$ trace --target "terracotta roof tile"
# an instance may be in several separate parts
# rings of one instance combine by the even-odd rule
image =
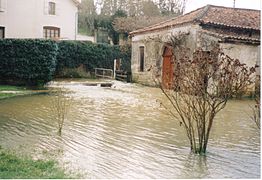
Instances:
[[[248,29],[260,30],[260,11],[258,10],[244,9],[224,7],[220,6],[208,5],[201,8],[195,10],[188,13],[166,21],[147,27],[131,32],[130,31],[130,35],[138,34],[146,32],[158,30],[177,26],[188,23],[193,23],[193,22],[205,24],[213,24],[221,26],[225,26],[232,27]]]
[[[218,25],[223,25],[232,27],[236,27],[250,29],[260,30],[260,11],[258,10],[244,9],[233,8],[214,6],[210,6],[208,10],[204,16],[200,19],[199,20],[205,23],[212,23]]]

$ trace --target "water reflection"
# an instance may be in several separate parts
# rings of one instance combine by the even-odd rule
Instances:
[[[85,178],[260,178],[260,137],[248,116],[251,101],[230,101],[226,109],[221,112],[215,120],[208,149],[209,153],[205,156],[198,156],[190,153],[188,146],[188,140],[178,122],[170,117],[164,109],[160,107],[156,100],[164,98],[159,89],[115,82],[113,88],[104,88],[93,86],[87,86],[76,83],[60,82],[52,85],[66,88],[74,93],[67,94],[73,98],[70,111],[64,125],[62,136],[57,136],[57,127],[50,109],[52,96],[45,95],[21,97],[0,101],[0,145],[6,148],[16,149],[18,152],[32,154],[39,159],[48,156],[55,157],[69,168],[79,170],[83,173]]]
[[[196,178],[208,178],[209,176],[209,169],[207,161],[207,157],[205,156],[196,155],[192,153],[189,153],[187,157],[185,159],[183,168],[181,171],[180,177],[183,178],[193,177]],[[191,169],[191,171],[188,170]]]

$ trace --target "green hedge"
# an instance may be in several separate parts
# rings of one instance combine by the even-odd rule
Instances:
[[[24,84],[33,86],[37,85],[41,85],[51,80],[54,74],[58,75],[62,73],[64,69],[76,68],[83,64],[87,72],[93,72],[95,68],[102,68],[113,69],[114,59],[118,58],[122,58],[122,66],[124,70],[130,72],[131,70],[130,62],[131,56],[131,51],[129,46],[115,46],[104,44],[95,44],[90,42],[72,41],[59,41],[57,42],[49,40],[9,39],[0,40],[0,83],[2,82],[25,85]]]
[[[59,47],[57,59],[58,63],[57,64],[57,74],[61,74],[64,68],[77,68],[82,64],[86,66],[86,71],[93,72],[95,68],[102,68],[113,69],[114,59],[118,58],[122,58],[122,63],[125,71],[129,71],[132,69],[128,67],[130,67],[131,55],[130,47],[124,46],[124,47],[108,45],[109,44],[94,44],[90,42],[72,41],[58,41],[58,47]]]
[[[47,40],[33,40],[9,39],[0,40],[0,81],[7,83],[11,82],[15,84],[25,84],[31,86],[41,85],[51,80],[55,70],[56,63],[57,49],[58,51],[56,42]]]

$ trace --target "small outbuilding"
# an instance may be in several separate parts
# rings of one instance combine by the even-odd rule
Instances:
[[[130,35],[132,39],[132,61],[131,59],[132,77],[133,81],[147,85],[154,85],[153,71],[149,71],[152,67],[156,67],[160,70],[162,83],[169,84],[173,81],[172,77],[175,72],[174,63],[179,56],[179,52],[174,52],[170,46],[170,38],[175,37],[183,36],[181,43],[193,54],[194,51],[199,48],[208,51],[212,48],[214,44],[218,44],[222,51],[232,58],[236,58],[250,67],[260,63],[260,10],[243,9],[208,5],[178,17],[141,29],[131,32]]]

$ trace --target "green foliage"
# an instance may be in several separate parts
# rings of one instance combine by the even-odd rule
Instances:
[[[90,42],[72,41],[58,41],[58,42],[47,40],[28,40],[6,39],[4,40],[0,40],[0,82],[18,85],[41,86],[52,79],[54,74],[63,76],[63,72],[65,69],[69,69],[68,73],[64,74],[73,77],[78,77],[84,75],[82,72],[90,73],[94,71],[94,68],[102,68],[113,69],[114,59],[121,58],[124,70],[130,71],[131,48],[127,46],[122,47],[105,44],[94,44]],[[78,68],[83,65],[82,69]],[[73,70],[77,68],[77,71]]]
[[[49,81],[50,81],[55,70],[57,50],[56,42],[48,40],[37,40],[29,39],[25,40],[21,39],[5,39],[0,41],[0,56],[1,60],[0,67],[0,81],[4,81],[8,80],[16,84],[17,83],[25,84],[31,86],[40,86]]]
[[[114,45],[118,44],[119,40],[119,32],[115,31],[114,27],[113,26],[113,22],[116,18],[123,17],[127,17],[127,15],[125,11],[121,10],[117,10],[112,16],[105,15],[103,14],[99,15],[94,18],[94,30],[96,30],[99,37],[99,34],[104,34],[107,36],[111,37],[112,40]],[[106,38],[107,40],[107,37]]]
[[[122,60],[121,64],[122,63],[121,69],[125,70],[123,71],[131,72],[131,45],[126,45],[124,46],[120,46],[120,51],[121,53],[120,52],[121,55],[120,57]]]
[[[36,178],[34,179],[43,178],[48,178],[59,179],[68,178],[63,169],[58,168],[56,162],[51,160],[47,161],[41,160],[32,160],[31,158],[23,157],[19,157],[13,154],[14,153],[1,152],[0,150],[0,178],[12,179],[17,178]]]
[[[56,75],[62,75],[64,69],[71,68],[76,68],[83,64],[87,72],[93,72],[95,68],[102,68],[113,69],[114,59],[121,58],[123,66],[125,71],[130,71],[131,67],[130,68],[131,56],[131,50],[130,46],[126,46],[122,47],[118,46],[113,46],[106,44],[94,44],[90,42],[70,41],[62,41],[58,42],[59,49],[57,59],[57,70]]]

